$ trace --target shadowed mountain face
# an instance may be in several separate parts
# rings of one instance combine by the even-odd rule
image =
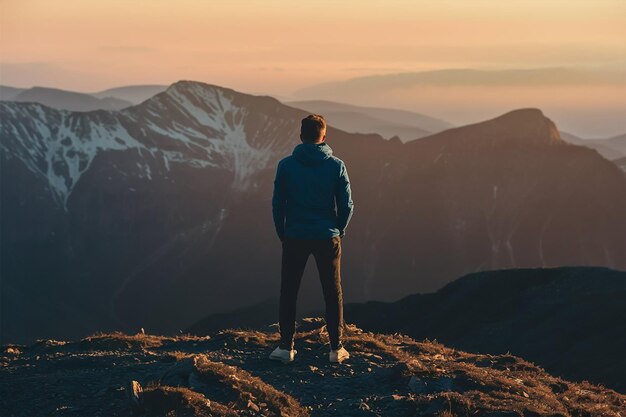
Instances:
[[[271,97],[253,96],[202,83],[180,81],[142,104],[117,111],[67,112],[31,103],[0,103],[2,191],[2,337],[10,342],[38,337],[71,337],[99,330],[139,328],[168,333],[185,327],[201,316],[252,304],[279,293],[280,245],[274,234],[270,206],[275,164],[298,144],[300,121],[308,113],[284,105]],[[522,109],[482,123],[454,129],[404,144],[374,135],[349,134],[330,127],[326,137],[335,154],[347,162],[355,201],[355,213],[344,240],[344,296],[346,301],[394,300],[411,293],[433,290],[466,273],[486,269],[581,264],[626,269],[626,180],[618,168],[593,150],[561,142],[554,124],[537,109]],[[317,305],[323,299],[312,267],[308,268],[299,299],[303,308]]]
[[[411,295],[393,303],[369,302],[362,304],[349,304],[345,306],[345,317],[359,326],[382,332],[399,332],[418,338],[435,339],[450,346],[474,352],[499,354],[509,352],[537,363],[550,372],[572,380],[587,380],[600,383],[622,392],[626,392],[626,364],[622,358],[626,348],[626,306],[623,301],[626,296],[626,273],[603,268],[572,267],[548,269],[524,269],[480,272],[465,276],[434,293]]]
[[[204,337],[184,335],[169,337],[140,334],[97,334],[76,342],[43,340],[32,346],[4,346],[0,351],[0,407],[8,415],[49,416],[54,414],[125,416],[265,416],[272,417],[373,416],[537,416],[618,417],[626,407],[626,396],[590,383],[573,383],[552,376],[533,364],[511,355],[483,355],[466,353],[431,342],[418,342],[404,335],[385,335],[367,332],[351,324],[347,324],[345,345],[351,356],[341,364],[328,363],[328,337],[322,318],[307,318],[298,323],[295,362],[285,364],[269,360],[268,355],[278,343],[280,335],[274,330],[255,331],[231,329]]]

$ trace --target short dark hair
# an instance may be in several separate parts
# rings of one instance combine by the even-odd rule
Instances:
[[[303,141],[312,143],[317,141],[325,133],[326,129],[326,121],[324,117],[313,113],[301,120],[301,134]]]

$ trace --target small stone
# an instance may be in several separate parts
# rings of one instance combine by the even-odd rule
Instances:
[[[142,407],[142,398],[141,398],[143,390],[139,382],[134,380],[129,382],[126,390],[128,399],[130,405],[133,410],[140,411]]]

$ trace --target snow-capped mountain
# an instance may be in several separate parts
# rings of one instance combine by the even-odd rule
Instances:
[[[271,219],[271,196],[276,162],[298,145],[300,121],[307,113],[266,96],[255,96],[200,82],[181,81],[140,104],[117,111],[74,112],[55,110],[36,103],[0,103],[1,208],[2,338],[10,341],[41,337],[74,337],[97,330],[145,328],[157,332],[171,332],[184,328],[201,317],[255,303],[278,293],[280,281],[280,247]],[[522,109],[476,124],[453,129],[404,144],[375,135],[349,134],[331,127],[327,133],[328,143],[349,168],[356,210],[344,240],[343,272],[345,301],[394,300],[406,294],[433,290],[466,273],[488,269],[581,264],[626,269],[626,179],[620,170],[593,150],[562,142],[554,124],[537,109]],[[315,307],[323,300],[313,265],[306,271],[299,299],[301,309]]]
[[[0,145],[8,155],[19,158],[35,175],[47,182],[55,198],[66,208],[67,201],[84,172],[88,170],[98,154],[114,151],[135,151],[141,154],[149,154],[150,158],[138,162],[139,176],[151,177],[151,163],[158,161],[167,172],[172,164],[182,164],[193,167],[210,167],[222,169],[234,175],[232,187],[242,191],[247,188],[254,174],[268,166],[269,161],[288,151],[284,137],[298,137],[297,126],[285,126],[285,120],[258,111],[250,116],[250,111],[233,90],[214,88],[196,83],[181,81],[173,85],[144,104],[119,111],[97,111],[84,113],[56,110],[37,103],[21,104],[0,101],[3,140]],[[279,105],[278,101],[266,97],[267,104]]]

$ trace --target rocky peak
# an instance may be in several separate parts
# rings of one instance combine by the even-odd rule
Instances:
[[[434,143],[441,145],[455,144],[466,146],[482,146],[497,147],[513,145],[520,146],[550,146],[567,144],[561,138],[558,130],[553,122],[543,114],[541,110],[534,108],[524,108],[511,111],[492,119],[451,129],[414,141],[410,142],[411,146],[419,146],[425,143]]]

